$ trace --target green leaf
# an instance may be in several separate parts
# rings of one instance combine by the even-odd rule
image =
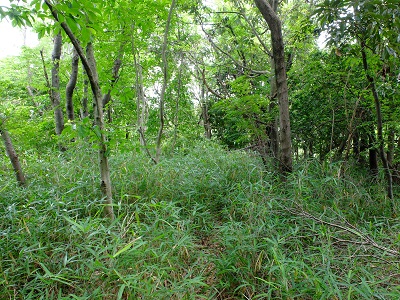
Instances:
[[[135,242],[140,239],[142,238],[140,237],[139,237],[130,242],[121,249],[115,253],[115,254],[111,256],[114,258],[115,258],[125,252],[130,249]]]

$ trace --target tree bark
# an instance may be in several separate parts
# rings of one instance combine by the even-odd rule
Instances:
[[[279,157],[279,144],[278,139],[279,141],[278,126],[278,118],[274,116],[274,110],[276,106],[277,98],[277,85],[276,76],[274,72],[270,79],[270,103],[268,108],[269,112],[273,116],[273,120],[267,125],[266,132],[268,136],[269,140],[267,144],[268,149],[267,150],[275,160]],[[275,63],[274,58],[271,58],[271,69],[275,71]]]
[[[161,142],[164,126],[164,117],[165,95],[166,89],[168,82],[168,70],[167,51],[168,41],[169,29],[172,17],[176,2],[176,0],[172,0],[165,29],[162,48],[162,64],[163,80],[163,84],[161,90],[159,108],[159,118],[160,124],[157,136],[156,145],[156,152],[155,161],[159,162],[161,154]]]
[[[105,212],[108,217],[113,220],[114,216],[112,196],[112,190],[108,157],[107,139],[105,131],[105,125],[103,113],[103,106],[101,90],[99,86],[99,82],[96,63],[94,55],[94,51],[92,43],[89,43],[87,46],[86,60],[90,70],[91,76],[87,69],[86,71],[89,76],[89,82],[91,83],[94,99],[95,124],[99,129],[99,161],[101,177],[101,191],[106,204],[105,208]],[[96,84],[93,88],[92,84]]]
[[[66,109],[67,115],[69,120],[72,121],[74,120],[74,114],[73,97],[73,93],[76,86],[78,75],[79,60],[79,56],[75,48],[73,48],[71,67],[71,73],[69,81],[66,87]]]
[[[6,150],[6,152],[9,157],[14,170],[15,175],[18,182],[20,186],[25,186],[26,182],[25,177],[22,171],[18,157],[11,141],[11,139],[7,130],[5,129],[0,128],[0,133],[4,143]]]
[[[289,111],[288,91],[286,73],[284,49],[284,44],[282,34],[281,22],[275,11],[273,6],[277,5],[275,1],[273,1],[272,7],[269,2],[265,0],[254,0],[257,7],[267,23],[271,32],[271,37],[273,53],[273,57],[275,65],[275,72],[277,88],[277,94],[279,105],[279,116],[280,134],[279,138],[280,144],[280,150],[279,161],[281,174],[292,173],[291,133]]]
[[[63,114],[60,103],[61,102],[60,89],[59,68],[59,64],[61,55],[62,41],[62,37],[60,32],[54,37],[54,45],[53,49],[52,58],[53,66],[51,72],[51,80],[52,84],[51,89],[51,98],[52,106],[54,111],[55,123],[55,131],[57,135],[61,134],[64,128],[64,123]]]
[[[82,119],[89,116],[88,105],[88,89],[89,81],[87,77],[87,74],[84,68],[83,69],[84,80],[83,83],[83,94],[81,102],[82,102],[81,117]]]
[[[101,89],[100,89],[97,70],[94,58],[93,48],[91,44],[88,45],[87,56],[85,56],[84,52],[78,40],[65,22],[60,22],[60,24],[74,46],[81,60],[87,74],[94,98],[95,108],[95,123],[98,128],[99,140],[99,162],[101,177],[100,189],[105,200],[105,213],[112,221],[114,218],[112,195],[112,191],[109,166],[108,161],[108,153],[103,114]],[[45,0],[46,5],[48,6],[54,19],[59,23],[57,12],[51,3],[47,0]]]

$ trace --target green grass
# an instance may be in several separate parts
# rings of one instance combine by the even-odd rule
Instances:
[[[0,299],[399,299],[400,295],[399,257],[391,255],[384,248],[396,250],[400,247],[399,220],[391,216],[390,206],[380,185],[370,183],[362,172],[339,164],[321,164],[315,161],[300,162],[286,182],[281,182],[275,173],[264,169],[258,157],[242,152],[228,152],[215,144],[201,143],[192,149],[167,158],[155,167],[143,154],[113,153],[111,163],[116,219],[113,223],[103,218],[98,176],[97,155],[83,144],[77,143],[64,153],[22,153],[20,157],[29,182],[26,188],[17,187],[7,157],[1,157],[0,184]]]

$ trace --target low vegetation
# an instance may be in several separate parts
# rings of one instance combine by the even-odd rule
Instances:
[[[103,205],[98,190],[96,156],[78,141],[65,152],[33,154],[24,152],[20,157],[27,176],[28,185],[25,189],[17,186],[6,156],[1,157],[0,198],[0,299],[396,299],[400,298],[399,219],[391,213],[390,204],[381,185],[367,183],[366,176],[348,163],[320,163],[313,160],[297,164],[293,173],[283,184],[277,174],[266,169],[257,155],[236,151],[228,151],[212,143],[202,143],[165,158],[157,165],[153,165],[145,155],[115,152],[111,158],[116,220],[112,222],[103,216]]]

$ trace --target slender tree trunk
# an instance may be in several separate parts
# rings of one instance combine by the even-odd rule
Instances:
[[[393,199],[393,188],[392,177],[388,162],[385,153],[384,148],[383,125],[380,100],[378,94],[376,90],[375,80],[369,72],[370,72],[368,64],[366,50],[366,43],[362,40],[360,41],[361,47],[361,51],[364,70],[374,99],[377,121],[377,136],[379,153],[381,158],[385,173],[387,181],[387,192],[389,199]],[[394,209],[394,205],[392,203],[392,209]]]
[[[87,69],[86,71],[88,74],[90,83],[91,83],[94,100],[95,123],[98,127],[100,132],[99,141],[99,161],[101,177],[101,191],[106,202],[105,211],[106,215],[111,219],[114,219],[113,203],[112,198],[112,190],[109,165],[108,158],[107,139],[105,131],[105,125],[103,113],[103,104],[102,99],[103,99],[99,85],[98,73],[97,72],[97,67],[94,55],[94,51],[92,43],[87,44],[87,50],[86,57],[87,63],[91,72],[89,73]]]
[[[278,139],[279,141],[278,130],[278,118],[274,116],[273,120],[267,125],[266,131],[269,139],[268,143],[268,147],[269,147],[268,151],[275,160],[279,158],[279,144]],[[276,76],[274,72],[270,79],[270,103],[268,109],[270,114],[274,114],[274,110],[276,106],[277,102],[277,87]],[[273,58],[271,58],[271,69],[275,71],[275,63]]]
[[[303,155],[304,159],[308,159],[309,158],[308,147],[306,143],[304,141],[303,150]]]
[[[211,125],[210,120],[208,109],[209,105],[208,106],[208,101],[206,97],[206,95],[205,88],[206,90],[205,78],[204,73],[205,71],[204,68],[202,72],[203,76],[203,80],[200,87],[200,103],[202,116],[204,131],[204,135],[206,139],[211,139],[212,135]]]
[[[359,130],[359,154],[357,158],[357,162],[362,165],[366,163],[365,157],[363,155],[368,148],[368,137],[364,130]]]
[[[282,34],[281,22],[274,10],[275,1],[273,1],[272,7],[269,2],[265,0],[254,0],[257,7],[263,16],[268,25],[271,32],[271,37],[273,53],[273,57],[275,65],[275,71],[277,90],[277,94],[279,105],[279,122],[280,132],[279,136],[280,144],[280,152],[279,156],[280,170],[282,174],[293,172],[292,171],[291,134],[289,111],[288,91],[286,73],[284,49],[284,44]]]
[[[352,140],[353,156],[356,160],[357,161],[361,160],[360,159],[360,138],[358,129],[355,129],[354,133],[353,134]]]
[[[79,56],[75,48],[73,48],[72,57],[71,68],[71,72],[69,81],[66,87],[66,110],[69,121],[73,121],[75,117],[74,116],[73,94],[76,86],[78,76],[79,60]]]
[[[20,186],[25,186],[26,182],[25,177],[22,171],[18,157],[11,141],[11,139],[7,130],[2,128],[0,128],[0,133],[4,143],[6,150],[6,152],[9,157],[14,170],[15,175],[18,182]]]
[[[111,93],[113,89],[119,78],[119,71],[122,63],[123,51],[124,45],[121,45],[117,58],[115,59],[113,64],[112,75],[111,84],[107,92],[108,93],[104,95],[102,103],[103,103],[103,109],[107,109],[108,122],[111,123],[112,121],[112,110],[110,105],[109,104],[111,100]]]
[[[30,63],[28,61],[27,68],[27,86],[26,86],[28,93],[32,100],[32,103],[36,106],[37,106],[37,102],[36,104],[35,99],[34,89],[31,84],[32,84],[32,72]]]
[[[378,161],[377,156],[378,158],[377,152],[374,145],[371,143],[372,139],[370,136],[370,147],[368,151],[369,155],[369,166],[370,172],[374,180],[376,180],[378,175]]]
[[[112,221],[114,218],[112,195],[112,191],[109,166],[108,161],[108,157],[107,140],[105,132],[102,104],[102,98],[94,56],[93,48],[91,44],[89,43],[86,56],[79,42],[69,27],[65,22],[60,22],[60,24],[74,46],[81,60],[87,74],[93,94],[95,105],[95,123],[99,130],[99,162],[101,177],[100,189],[105,200],[105,213]],[[47,0],[44,1],[49,8],[52,15],[56,21],[59,21],[57,13],[51,3]]]
[[[156,152],[155,161],[159,162],[161,154],[161,142],[164,126],[164,114],[165,98],[165,94],[168,82],[168,70],[167,51],[168,41],[169,29],[172,17],[176,2],[176,0],[172,0],[165,29],[163,42],[162,49],[162,64],[163,80],[163,84],[161,90],[159,108],[159,116],[160,124],[157,137],[156,144]]]
[[[390,169],[392,169],[394,156],[395,140],[395,130],[393,126],[389,126],[388,141],[388,145],[387,158]]]
[[[136,112],[137,116],[136,117],[136,121],[137,129],[139,133],[139,138],[141,146],[145,146],[146,142],[145,135],[147,128],[146,126],[148,114],[148,108],[146,98],[144,93],[143,78],[142,67],[140,61],[140,56],[139,51],[136,50],[135,45],[134,35],[133,33],[134,27],[132,24],[131,44],[132,42],[132,52],[134,60],[135,70],[135,78],[136,102],[137,109]]]
[[[182,77],[182,70],[184,66],[183,59],[183,52],[181,51],[179,56],[180,66],[179,64],[178,79],[177,94],[176,96],[175,107],[174,122],[173,120],[174,126],[174,132],[173,137],[172,150],[174,150],[176,144],[178,132],[179,120],[179,104],[181,95]]]
[[[81,117],[82,119],[89,116],[88,108],[88,89],[89,81],[87,77],[87,74],[84,68],[83,69],[84,80],[83,83],[83,89],[82,104]]]
[[[54,111],[55,123],[55,131],[57,135],[61,134],[64,128],[64,123],[63,114],[60,103],[61,103],[60,90],[59,67],[60,57],[61,59],[62,38],[61,33],[58,33],[54,39],[54,45],[53,49],[52,58],[53,66],[51,72],[52,76],[51,77],[52,84],[51,91],[51,96],[52,106]]]

